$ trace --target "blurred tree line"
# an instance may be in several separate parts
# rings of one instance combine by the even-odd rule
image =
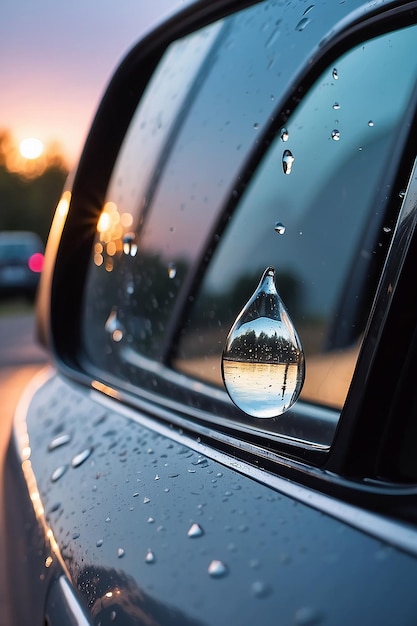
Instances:
[[[56,152],[47,153],[37,168],[34,164],[28,164],[27,171],[13,167],[13,158],[15,151],[9,132],[0,130],[0,231],[7,230],[29,230],[37,233],[45,243],[48,234],[55,208],[59,200],[67,174],[67,169],[61,156]]]

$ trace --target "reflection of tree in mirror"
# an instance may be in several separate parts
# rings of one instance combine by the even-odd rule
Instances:
[[[252,361],[268,363],[298,363],[300,353],[291,342],[276,332],[272,334],[268,334],[262,331],[257,335],[253,329],[242,333],[232,341],[228,355],[228,360],[241,361]]]

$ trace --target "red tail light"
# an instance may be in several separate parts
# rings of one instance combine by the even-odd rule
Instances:
[[[44,260],[44,255],[41,253],[34,253],[28,260],[28,266],[32,272],[40,273],[42,271]]]

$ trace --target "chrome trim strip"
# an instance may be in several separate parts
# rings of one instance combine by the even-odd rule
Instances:
[[[400,521],[394,520],[351,504],[336,499],[263,470],[210,447],[190,437],[172,429],[146,416],[95,390],[90,390],[91,398],[109,409],[125,416],[129,419],[145,427],[186,446],[211,459],[304,504],[331,516],[338,520],[408,553],[417,557],[417,530],[412,526]]]
[[[68,611],[70,611],[75,623],[79,626],[90,626],[90,622],[88,621],[77,600],[75,596],[72,588],[68,580],[65,576],[60,576],[58,583],[67,604]]]

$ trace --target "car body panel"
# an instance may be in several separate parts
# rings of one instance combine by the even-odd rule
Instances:
[[[250,477],[251,467],[246,465],[246,476],[234,468],[234,458],[224,455],[221,460],[210,458],[210,448],[174,428],[170,438],[158,432],[119,412],[117,402],[97,402],[97,393],[75,388],[55,373],[31,396],[28,414],[20,414],[22,428],[13,453],[25,457],[24,435],[25,417],[31,449],[29,475],[37,476],[35,489],[42,507],[37,521],[51,530],[42,559],[52,558],[49,567],[43,566],[45,574],[60,569],[62,559],[80,604],[93,623],[150,624],[252,624],[262,616],[262,624],[298,624],[339,623],[413,624],[417,605],[413,584],[417,571],[417,560],[387,543],[369,535]],[[212,560],[220,560],[227,568],[223,576],[210,576],[208,569]],[[193,524],[200,525],[202,536],[187,536]],[[59,559],[52,549],[55,543],[60,547]],[[145,561],[150,549],[155,561]],[[393,571],[397,575],[393,590]],[[81,463],[81,453],[88,451]]]

